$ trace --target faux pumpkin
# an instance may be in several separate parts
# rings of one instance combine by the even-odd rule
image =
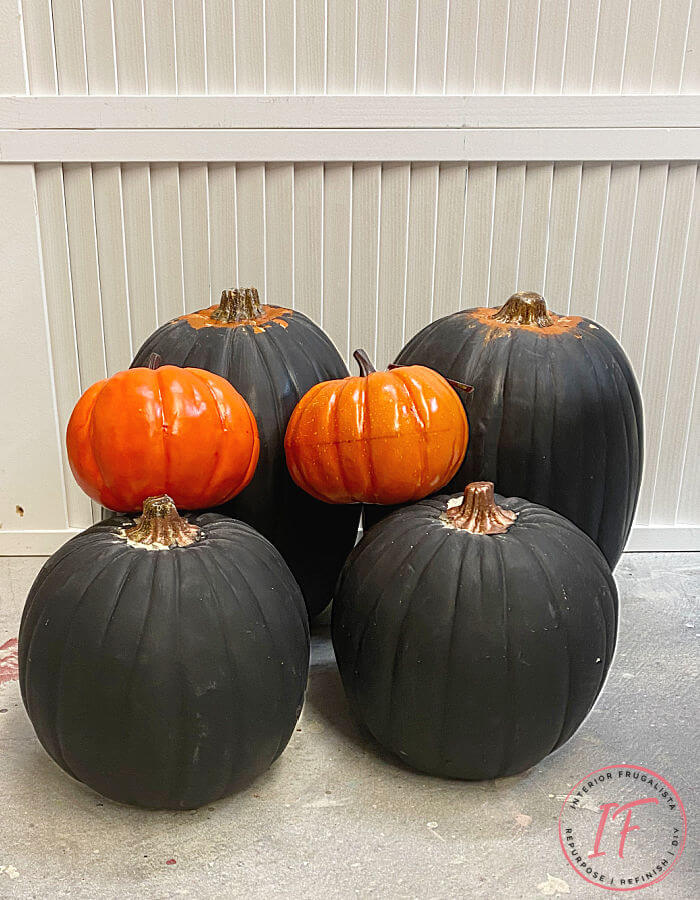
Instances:
[[[258,460],[259,442],[256,422],[246,401],[225,379],[202,369],[158,365],[159,360],[154,357],[150,366],[127,370],[95,384],[84,393],[76,405],[67,427],[67,448],[70,465],[77,482],[88,495],[112,511],[137,511],[146,497],[167,492],[180,508],[195,509],[221,504],[236,495],[251,481]]]
[[[467,448],[468,423],[460,401],[452,387],[436,372],[422,366],[399,367],[386,372],[376,372],[363,350],[354,353],[360,367],[360,375],[318,384],[303,397],[291,417],[285,439],[287,465],[294,481],[313,496],[328,503],[394,503],[419,499],[443,486],[458,469]]]
[[[350,555],[341,575],[333,606],[332,638],[343,683],[355,713],[379,742],[409,765],[436,776],[479,780],[514,774],[530,768],[569,739],[586,717],[601,689],[613,655],[616,637],[618,601],[614,581],[603,555],[587,536],[559,514],[521,499],[494,496],[492,483],[471,483],[462,495],[433,497],[394,513],[372,528]]]
[[[255,415],[260,435],[260,461],[250,484],[220,511],[250,523],[278,547],[302,589],[310,614],[318,613],[328,604],[341,567],[356,538],[359,515],[359,507],[334,507],[321,503],[299,489],[290,478],[284,459],[284,434],[290,416],[298,400],[318,382],[347,375],[347,368],[328,336],[301,312],[260,304],[255,288],[224,291],[220,305],[183,316],[164,324],[145,343],[134,359],[133,366],[143,366],[153,351],[159,354],[166,363],[201,367],[223,376],[243,395]]]
[[[69,774],[111,799],[152,808],[195,808],[232,792],[265,770],[285,748],[302,707],[310,651],[307,617],[299,588],[276,548],[246,524],[215,514],[181,519],[169,497],[148,498],[137,521],[121,516],[92,527],[70,540],[43,566],[28,596],[19,637],[20,687],[28,715],[46,752]]]
[[[454,313],[427,326],[407,344],[396,359],[402,365],[420,364],[434,367],[445,376],[474,384],[476,391],[465,400],[471,431],[470,452],[448,486],[452,491],[472,480],[492,480],[501,494],[521,496],[560,512],[596,541],[612,568],[617,563],[629,535],[641,484],[643,448],[642,404],[635,377],[621,346],[603,327],[586,318],[550,313],[541,294],[517,292],[499,309],[478,308]],[[382,510],[371,510],[370,521],[382,514]]]

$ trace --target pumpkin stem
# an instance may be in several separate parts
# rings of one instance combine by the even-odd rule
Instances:
[[[123,534],[129,543],[152,549],[168,549],[175,546],[184,547],[192,544],[200,539],[200,529],[179,515],[172,499],[166,494],[159,496],[153,496],[144,500],[142,514],[131,527],[123,529]]]
[[[157,352],[152,352],[149,356],[146,367],[152,370],[156,370],[158,368],[162,365],[162,357]]]
[[[240,322],[255,319],[262,315],[263,311],[259,299],[257,288],[235,288],[222,291],[220,303],[217,309],[211,314],[211,318],[222,323]]]
[[[469,533],[487,535],[506,533],[516,519],[517,513],[499,506],[495,502],[493,482],[471,482],[465,489],[463,499],[460,505],[448,508],[441,517],[445,523],[455,528],[469,531]]]
[[[359,366],[361,376],[365,377],[370,374],[376,372],[376,370],[368,355],[364,349],[358,349],[354,351],[353,356]]]
[[[503,306],[492,316],[493,319],[507,324],[536,326],[544,328],[555,324],[548,311],[544,297],[537,292],[517,292],[510,296]]]

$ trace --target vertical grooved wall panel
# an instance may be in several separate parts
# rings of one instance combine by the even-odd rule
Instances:
[[[513,290],[543,290],[553,310],[595,317],[621,339],[643,388],[648,429],[646,466],[638,522],[644,524],[686,522],[697,513],[688,498],[698,491],[692,458],[698,425],[694,383],[700,334],[695,308],[699,241],[696,163],[499,163],[394,163],[231,164],[106,164],[37,165],[37,199],[59,427],[63,433],[73,402],[89,384],[123,367],[156,323],[217,301],[224,287],[253,284],[270,303],[295,306],[323,325],[350,364],[353,349],[363,346],[383,368],[409,338],[432,319],[469,306],[500,305]],[[69,523],[88,524],[89,512],[62,461]]]

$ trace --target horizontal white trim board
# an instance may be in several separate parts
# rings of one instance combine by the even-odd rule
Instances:
[[[606,161],[693,160],[700,156],[700,128],[681,128],[457,129],[203,129],[150,130],[142,129],[114,130],[0,130],[0,163],[52,162],[228,162],[481,161]]]
[[[378,130],[395,129],[528,129],[675,128],[696,127],[700,122],[700,97],[695,95],[549,96],[374,96],[367,96],[61,96],[28,96],[0,97],[0,128],[8,130],[155,129],[343,129]]]
[[[670,526],[666,527],[644,526],[635,526],[632,530],[625,552],[700,551],[700,526]],[[52,554],[69,539],[79,533],[80,529],[64,529],[60,530],[0,530],[0,556],[46,556]]]

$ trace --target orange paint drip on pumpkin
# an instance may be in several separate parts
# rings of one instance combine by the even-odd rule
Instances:
[[[503,306],[495,308],[478,308],[467,313],[467,316],[498,330],[493,336],[505,336],[513,327],[533,332],[543,336],[550,336],[562,334],[572,330],[583,320],[579,316],[559,316],[549,311],[542,296],[533,292],[518,292],[510,297]]]
[[[234,328],[242,326],[253,326],[254,332],[260,332],[274,324],[287,328],[289,323],[283,318],[293,315],[293,311],[287,308],[261,305],[261,315],[254,318],[244,319],[238,321],[224,322],[213,318],[213,313],[219,309],[217,305],[178,317],[177,321],[186,320],[192,328],[198,329],[206,327],[213,327]]]

